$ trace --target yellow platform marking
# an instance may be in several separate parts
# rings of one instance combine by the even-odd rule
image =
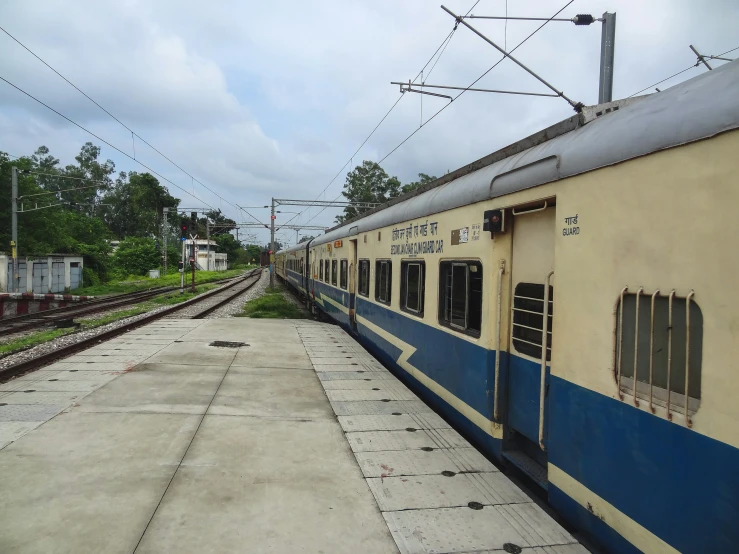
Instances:
[[[671,546],[590,490],[578,481],[553,464],[548,463],[548,481],[597,517],[641,551],[657,554],[679,554],[679,551]]]
[[[363,325],[387,341],[401,350],[401,354],[397,360],[398,365],[410,374],[421,383],[444,400],[456,410],[486,433],[494,438],[503,439],[503,426],[489,420],[483,415],[436,382],[411,364],[408,360],[417,349],[361,316],[357,316],[357,322]]]

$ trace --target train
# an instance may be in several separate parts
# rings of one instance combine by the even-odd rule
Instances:
[[[739,271],[739,60],[657,93],[585,108],[582,112],[476,161],[340,225],[313,240],[277,253],[273,270],[317,312],[340,325],[493,461],[527,474],[562,518],[608,552],[739,552],[739,298],[729,294]]]

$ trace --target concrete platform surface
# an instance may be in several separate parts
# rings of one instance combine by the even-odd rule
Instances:
[[[0,553],[298,553],[467,553],[520,551],[525,554],[579,554],[588,552],[523,492],[339,327],[303,320],[160,320],[0,387]],[[211,346],[214,340],[246,343],[238,348]]]

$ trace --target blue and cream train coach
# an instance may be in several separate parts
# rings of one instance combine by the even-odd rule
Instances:
[[[570,522],[613,552],[739,552],[739,297],[732,296],[739,269],[739,62],[733,62],[658,94],[595,107],[492,154],[336,228],[305,245],[277,254],[276,271],[316,308],[348,330],[489,456],[522,469],[545,488],[550,503]]]

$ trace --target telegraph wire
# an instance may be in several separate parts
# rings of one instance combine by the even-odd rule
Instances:
[[[1,76],[0,79],[14,88],[58,115],[107,145],[123,155],[137,163],[152,173],[214,210],[214,207],[195,195],[189,192],[172,181],[141,162],[135,159],[130,155],[106,140],[76,122],[50,106],[24,90]]]
[[[315,198],[316,201],[333,183],[338,176],[343,172],[347,165],[352,164],[353,157],[355,157],[394,109],[404,96],[402,92],[397,100],[385,114],[380,121],[365,139],[359,147],[324,188]],[[454,27],[437,48],[429,59],[411,82],[415,83],[438,53],[442,50],[432,68],[427,76],[428,77],[451,40],[459,24],[455,22]],[[309,207],[303,210],[288,220],[283,225],[289,223],[304,213]],[[314,219],[328,207],[327,205],[309,219],[308,223]],[[477,0],[469,10],[466,15],[470,13],[481,0]]]
[[[510,55],[526,42],[553,19],[575,1],[571,0],[517,45],[497,62],[471,83],[466,89],[462,91],[449,102],[446,104],[418,128],[402,141],[377,163],[380,164],[396,151],[406,142],[438,115],[451,105],[468,90],[478,82]]]
[[[136,137],[169,162],[202,186],[222,200],[224,200],[221,196],[203,183],[195,178],[188,172],[139,135],[133,130],[78,87],[72,82],[21,42],[4,28],[0,25],[0,30],[8,36],[46,66],[70,85],[131,133],[132,137],[133,155],[133,160],[137,162],[136,158],[134,136]],[[228,204],[238,209],[240,209],[237,205],[225,200]],[[262,223],[247,211],[246,213],[251,217],[260,223]]]
[[[668,77],[650,85],[630,95],[625,98],[630,98],[639,94],[658,85],[692,69],[700,65],[700,59],[696,63]],[[739,49],[739,47],[735,47],[714,57],[720,57],[724,55]]]

